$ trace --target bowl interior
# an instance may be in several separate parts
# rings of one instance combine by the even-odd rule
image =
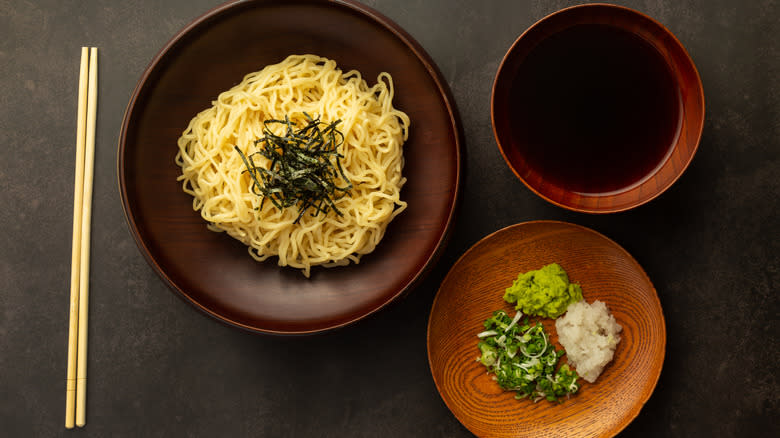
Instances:
[[[598,4],[571,7],[557,12],[539,21],[519,37],[507,52],[497,72],[492,91],[491,112],[494,134],[503,157],[514,173],[533,191],[543,198],[555,204],[572,210],[593,213],[606,213],[626,210],[645,203],[659,195],[675,182],[691,162],[700,141],[704,118],[704,100],[701,80],[689,55],[677,39],[662,25],[641,13],[619,6]],[[544,170],[532,165],[522,151],[524,146],[514,133],[514,128],[525,120],[518,120],[512,112],[516,104],[512,97],[513,87],[533,87],[534,84],[524,83],[518,79],[526,66],[525,62],[532,50],[550,37],[577,26],[595,24],[630,32],[649,44],[656,50],[666,64],[679,94],[679,122],[677,134],[664,158],[636,183],[602,193],[588,193],[572,189],[553,180]],[[565,130],[568,126],[560,126],[555,129]]]
[[[118,155],[119,190],[130,229],[147,260],[173,290],[199,309],[224,322],[261,333],[302,334],[332,329],[354,322],[379,309],[411,288],[435,259],[447,233],[458,193],[460,145],[456,116],[449,93],[433,62],[405,32],[375,11],[349,2],[309,1],[242,1],[219,6],[185,28],[159,53],[141,78],[128,106],[121,131]],[[296,269],[278,267],[273,258],[259,264],[248,255],[245,246],[226,235],[207,230],[205,221],[192,208],[192,199],[175,180],[182,170],[174,163],[178,138],[194,115],[210,106],[219,93],[240,82],[244,75],[285,59],[288,55],[311,53],[334,59],[344,72],[356,68],[371,85],[383,70],[392,75],[396,92],[393,104],[411,117],[410,137],[404,146],[406,184],[400,194],[409,207],[391,223],[376,250],[362,259],[360,264],[330,269],[316,267],[308,280]]]

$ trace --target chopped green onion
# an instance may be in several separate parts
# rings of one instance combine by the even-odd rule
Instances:
[[[477,335],[480,340],[477,344],[481,354],[477,360],[486,367],[500,387],[506,390],[515,391],[517,399],[528,397],[536,402],[540,400],[561,401],[561,397],[568,396],[578,391],[580,386],[577,382],[578,374],[564,363],[556,372],[557,361],[565,354],[563,350],[557,351],[550,342],[540,321],[530,326],[527,318],[521,322],[522,314],[518,313],[511,319],[504,310],[499,310],[483,323],[485,330]]]

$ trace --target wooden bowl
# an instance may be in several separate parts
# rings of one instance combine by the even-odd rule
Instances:
[[[305,334],[319,332],[350,324],[380,309],[413,288],[437,258],[451,224],[460,184],[460,130],[453,99],[438,69],[419,44],[393,22],[372,9],[350,1],[303,0],[275,1],[252,0],[232,2],[219,6],[188,25],[161,50],[143,74],[129,102],[122,125],[118,151],[118,178],[122,202],[128,225],[143,255],[170,288],[198,309],[225,323],[255,332],[279,334]],[[204,220],[192,208],[192,197],[183,192],[176,179],[182,170],[174,163],[178,139],[192,117],[209,106],[219,93],[240,82],[244,75],[285,59],[288,55],[311,53],[335,60],[344,72],[356,68],[371,85],[383,70],[392,74],[395,88],[394,105],[411,116],[410,136],[404,146],[406,184],[400,195],[409,205],[389,226],[377,249],[355,265],[337,268],[314,268],[308,280],[296,269],[278,267],[274,258],[260,264],[250,257],[244,245],[224,234],[208,231]]]
[[[464,426],[479,437],[576,437],[615,436],[635,418],[652,393],[660,375],[665,355],[666,332],[663,314],[655,289],[640,265],[619,245],[595,231],[563,222],[539,221],[518,224],[500,230],[484,238],[467,251],[454,265],[442,283],[432,306],[427,333],[428,358],[435,385],[449,409]],[[498,308],[513,314],[513,307],[503,300],[504,291],[519,274],[554,262],[559,263],[568,273],[571,281],[582,286],[584,298],[589,304],[598,299],[605,303],[623,329],[613,359],[593,384],[580,380],[581,390],[560,404],[546,401],[516,400],[513,392],[503,392],[476,358],[480,356],[476,334],[483,330],[482,323]],[[558,350],[562,348],[558,343],[553,319],[541,319]]]
[[[491,113],[494,134],[503,158],[515,174],[527,187],[547,201],[570,210],[591,213],[607,213],[628,210],[650,201],[668,189],[688,167],[698,147],[704,122],[704,98],[701,80],[692,60],[682,45],[669,30],[648,16],[624,7],[604,4],[588,4],[564,9],[541,19],[522,34],[507,52],[497,72],[492,90]],[[591,79],[581,79],[583,84],[571,85],[598,65],[609,65],[603,73],[613,74],[618,80],[609,79],[608,84],[624,83],[624,88],[637,93],[616,92],[616,97],[631,102],[630,107],[620,101],[619,111],[604,111],[610,118],[599,114],[608,99],[602,99],[602,84]],[[570,38],[567,52],[549,53],[556,38],[584,26],[603,26],[615,32],[591,45]],[[628,34],[645,47],[658,65],[657,71],[639,68],[625,57],[637,51],[625,48],[617,36]],[[659,131],[653,124],[669,116],[668,133],[649,148],[658,152],[646,153],[638,145]],[[544,86],[532,77],[541,77],[532,71],[533,60],[541,59],[547,50],[551,72],[542,76],[555,85]],[[669,97],[667,104],[654,110],[646,101],[658,96],[647,87],[659,86],[668,82]],[[562,162],[570,157],[569,170],[560,174],[571,176],[569,182],[554,174],[557,168],[548,164],[555,160]],[[607,144],[619,135],[620,154],[608,153]],[[554,141],[577,148],[575,153],[558,153]],[[584,48],[594,54],[577,65],[573,60]],[[567,96],[579,95],[568,91],[570,86],[589,99],[567,102]],[[588,179],[606,180],[601,189],[587,189]],[[577,144],[590,131],[594,132],[594,146],[588,143]],[[568,133],[576,141],[557,140]],[[593,157],[594,163],[585,164],[581,157]],[[625,120],[615,119],[614,114],[625,115]],[[530,93],[539,93],[536,99],[528,99]],[[545,165],[539,157],[548,157]],[[625,156],[625,163],[615,158]],[[630,176],[616,176],[630,171]],[[577,128],[575,121],[584,125]]]

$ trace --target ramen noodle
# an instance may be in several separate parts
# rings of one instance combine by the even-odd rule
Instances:
[[[212,106],[194,117],[179,139],[176,161],[183,171],[178,178],[185,192],[193,196],[193,208],[200,213],[211,231],[224,232],[247,245],[249,254],[258,261],[278,256],[278,265],[301,269],[308,278],[312,265],[340,266],[358,262],[362,256],[373,251],[384,235],[388,224],[407,207],[400,197],[400,191],[406,180],[402,173],[404,162],[402,147],[408,137],[410,121],[405,113],[392,106],[394,92],[391,74],[379,73],[376,85],[369,86],[358,71],[341,72],[335,61],[313,55],[292,55],[283,61],[246,75],[238,85],[220,94]],[[281,209],[252,191],[252,179],[242,158],[258,152],[257,140],[263,138],[266,127],[278,135],[283,135],[284,124],[263,124],[269,120],[288,120],[300,127],[307,124],[309,115],[327,124],[338,121],[338,129],[343,135],[343,142],[338,151],[342,156],[339,164],[352,186],[347,194],[333,201],[338,213],[332,210],[325,214],[300,214],[296,206]],[[254,164],[268,167],[270,160],[260,157]]]

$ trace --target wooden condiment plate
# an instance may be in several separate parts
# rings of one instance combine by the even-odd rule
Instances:
[[[572,437],[614,436],[632,422],[652,393],[660,375],[665,355],[666,333],[664,318],[659,300],[651,281],[633,257],[615,242],[588,228],[563,222],[537,221],[517,224],[498,231],[484,238],[467,251],[454,265],[443,281],[432,306],[427,333],[428,359],[435,384],[444,402],[460,422],[479,437]],[[593,384],[580,380],[582,386],[578,393],[561,403],[552,403],[545,400],[534,403],[528,399],[516,400],[513,392],[503,392],[477,360],[479,356],[477,333],[483,330],[482,323],[494,310],[504,309],[514,315],[513,307],[502,299],[504,291],[519,274],[555,262],[559,263],[568,273],[571,281],[582,285],[584,298],[588,302],[599,300],[605,303],[623,329],[613,360]],[[541,319],[559,350],[554,319]]]

